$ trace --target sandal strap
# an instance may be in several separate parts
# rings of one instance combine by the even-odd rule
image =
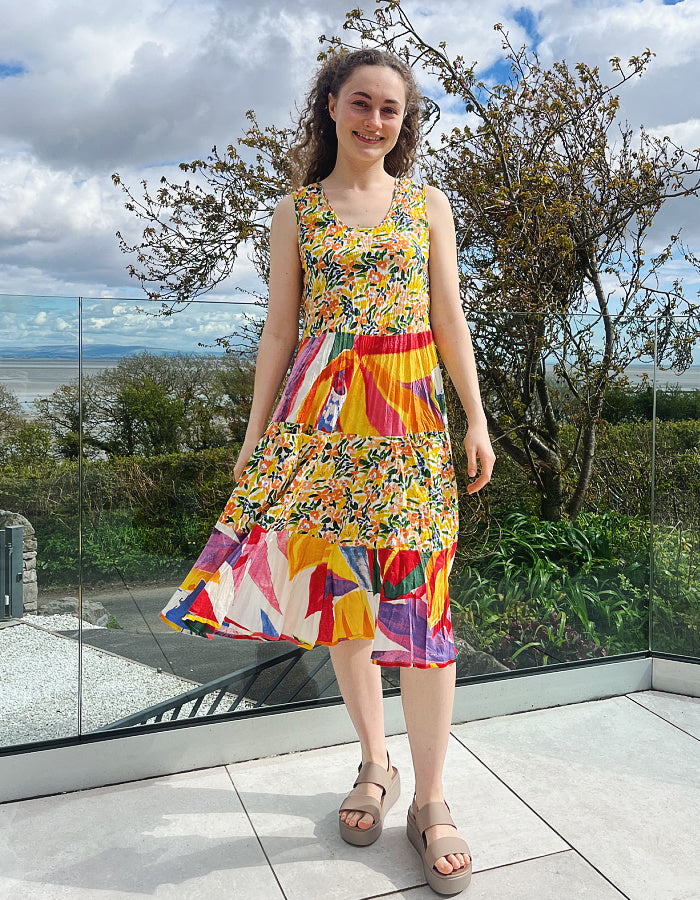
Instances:
[[[381,766],[373,762],[361,763],[358,769],[358,775],[354,784],[353,789],[343,801],[338,811],[346,810],[363,812],[372,816],[375,824],[381,820],[383,805],[387,792],[393,781],[392,777],[395,773],[387,754],[388,763],[391,768],[388,771]],[[382,798],[379,802],[362,789],[362,785],[372,783],[382,788]]]
[[[393,768],[388,771],[378,764],[372,762],[368,762],[360,765],[359,772],[354,784],[354,788],[361,784],[372,783],[377,785],[383,788],[385,793],[391,785]]]
[[[417,827],[420,833],[423,834],[427,828],[440,824],[451,825],[456,828],[455,824],[450,814],[446,802],[429,802],[419,809],[415,809],[415,815]]]
[[[453,836],[448,836],[436,839],[430,842],[424,852],[425,859],[430,868],[434,868],[437,860],[450,854],[461,853],[467,855],[471,860],[471,854],[468,844],[456,834]],[[454,871],[454,875],[463,874],[464,869],[458,869]]]
[[[340,807],[339,811],[348,810],[362,812],[371,815],[375,823],[379,822],[381,818],[381,808],[378,802],[374,798],[359,792],[353,790],[343,801]]]

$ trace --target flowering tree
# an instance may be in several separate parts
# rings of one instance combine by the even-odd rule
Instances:
[[[464,108],[465,124],[437,138],[440,109],[435,100],[425,104],[427,139],[418,160],[424,177],[447,193],[454,211],[463,301],[472,329],[489,425],[496,443],[525,471],[540,493],[542,516],[554,520],[578,515],[590,483],[605,391],[633,361],[656,353],[658,362],[677,368],[687,367],[700,327],[699,307],[684,296],[682,283],[663,279],[664,265],[680,253],[697,262],[675,234],[668,235],[655,252],[647,254],[653,220],[667,200],[700,192],[700,151],[688,152],[671,140],[619,122],[618,92],[630,79],[642,76],[653,54],[648,50],[624,64],[618,57],[611,60],[612,85],[606,84],[597,68],[580,63],[571,69],[563,60],[545,69],[532,51],[514,48],[498,24],[511,74],[506,83],[489,87],[476,79],[475,66],[449,55],[445,41],[433,46],[421,37],[398,0],[379,0],[371,17],[357,9],[347,13],[344,37],[324,38],[321,56],[355,46],[379,46],[398,54],[433,77],[452,104],[457,100]],[[157,192],[137,200],[125,185],[127,207],[146,222],[141,243],[121,248],[137,256],[130,270],[152,297],[165,300],[167,313],[228,277],[240,249],[247,241],[261,279],[268,277],[268,223],[274,205],[290,188],[293,174],[286,154],[293,136],[289,130],[260,127],[250,112],[251,126],[237,146],[181,167],[201,179],[196,185],[163,183]]]

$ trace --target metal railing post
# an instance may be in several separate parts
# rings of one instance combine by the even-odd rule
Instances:
[[[23,525],[0,528],[0,601],[0,618],[21,618],[23,611]]]

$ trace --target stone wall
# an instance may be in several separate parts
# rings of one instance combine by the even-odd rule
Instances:
[[[22,515],[4,510],[0,510],[0,527],[15,525],[20,525],[24,527],[23,538],[23,605],[24,613],[36,613],[38,592],[36,564],[37,550],[37,543],[34,529],[30,522]]]

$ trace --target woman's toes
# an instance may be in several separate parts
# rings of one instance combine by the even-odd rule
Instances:
[[[448,875],[453,871],[453,867],[448,861],[445,857],[441,857],[436,861],[435,866],[440,873],[444,875]]]
[[[350,827],[358,827],[364,830],[372,826],[373,822],[372,817],[359,811],[341,811],[341,820]]]
[[[440,873],[447,875],[468,865],[468,857],[463,854],[450,854],[446,857],[441,857],[435,864],[435,866]]]

